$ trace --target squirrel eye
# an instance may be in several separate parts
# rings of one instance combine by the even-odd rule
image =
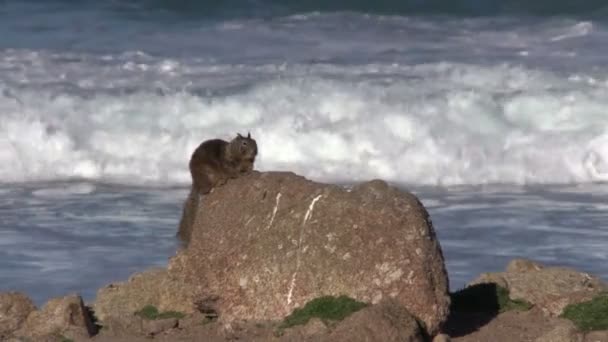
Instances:
[[[243,141],[242,144],[243,146],[247,146],[247,142],[245,141]]]

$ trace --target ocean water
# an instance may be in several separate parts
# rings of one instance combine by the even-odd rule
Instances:
[[[215,2],[146,0],[132,1],[3,0],[0,9],[0,290],[22,290],[39,302],[74,291],[92,300],[97,288],[154,265],[164,265],[177,248],[174,236],[189,182],[187,162],[192,151],[202,140],[251,132],[260,147],[257,170],[291,170],[316,181],[350,183],[379,177],[418,194],[429,210],[444,251],[452,289],[461,287],[481,272],[501,270],[512,257],[529,257],[551,264],[572,266],[608,279],[608,185],[608,65],[608,7],[598,1],[478,1],[474,0],[342,1],[297,2],[272,0]]]

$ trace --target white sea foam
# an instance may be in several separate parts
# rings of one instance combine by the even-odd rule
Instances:
[[[564,33],[551,38],[551,41],[560,41],[566,39],[581,37],[588,35],[593,29],[593,23],[585,21],[578,23],[570,28]]]
[[[90,194],[95,191],[96,185],[84,183],[79,184],[71,184],[66,186],[58,187],[51,187],[39,189],[32,192],[33,195],[37,197],[50,197],[55,198],[68,197],[74,195],[85,195]]]
[[[237,132],[251,132],[261,146],[257,167],[261,170],[291,170],[315,179],[330,181],[349,181],[380,177],[398,183],[430,184],[539,183],[582,183],[608,180],[608,127],[605,110],[608,106],[607,75],[586,75],[575,77],[506,65],[484,67],[459,64],[440,63],[419,66],[373,65],[340,68],[329,66],[307,67],[308,76],[300,65],[288,69],[280,79],[259,82],[235,92],[202,96],[187,92],[158,93],[145,90],[130,93],[99,91],[95,94],[59,91],[56,85],[45,89],[0,85],[0,179],[5,182],[80,178],[130,183],[183,184],[189,181],[187,162],[192,151],[202,140],[217,137],[229,139]],[[259,76],[268,65],[249,70]],[[166,63],[160,70],[173,69],[176,64]],[[231,68],[219,66],[223,74]],[[594,79],[581,85],[580,79]]]
[[[606,28],[593,22],[562,19],[530,21],[505,18],[440,20],[387,16],[311,13],[270,20],[238,19],[193,29],[149,31],[146,25],[135,30],[133,41],[120,39],[116,46],[91,50],[91,40],[78,36],[81,49],[0,49],[0,183],[79,178],[134,184],[188,184],[187,162],[192,151],[203,140],[216,137],[229,139],[237,132],[251,131],[260,146],[258,170],[291,170],[320,181],[354,181],[378,177],[397,183],[436,185],[570,183],[608,182],[608,129],[606,111],[608,103],[608,70],[604,67]]]

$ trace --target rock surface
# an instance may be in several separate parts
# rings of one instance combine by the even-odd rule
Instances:
[[[492,282],[505,287],[509,290],[511,299],[520,299],[529,302],[542,310],[544,314],[555,317],[560,315],[567,305],[589,300],[603,291],[607,290],[608,286],[597,277],[565,267],[546,267],[533,261],[522,259],[515,259],[508,264],[506,272],[483,274],[470,284]]]
[[[450,342],[451,340],[451,338],[446,334],[439,334],[433,338],[432,342]]]
[[[535,342],[583,342],[583,334],[578,331],[575,325],[571,322],[567,320],[561,320],[553,329],[535,340]]]
[[[35,340],[39,340],[60,335],[71,338],[79,338],[88,337],[96,333],[96,329],[86,308],[81,297],[77,295],[70,295],[65,297],[50,299],[40,310],[32,312],[19,330],[15,332],[15,336],[31,338]]]
[[[419,325],[415,318],[404,308],[393,300],[387,300],[376,305],[370,306],[352,314],[342,322],[327,336],[319,340],[324,342],[341,341],[361,342],[370,341],[397,342],[403,341],[412,342],[423,342],[425,341]]]
[[[30,313],[37,309],[30,298],[23,294],[18,292],[6,292],[4,293],[0,293],[0,340],[3,340],[19,328],[27,318]]]
[[[398,190],[381,181],[368,182],[355,187],[349,191],[337,186],[315,183],[292,173],[262,173],[254,172],[217,188],[203,199],[197,213],[189,246],[172,259],[169,266],[169,276],[193,293],[187,295],[202,299],[216,298],[213,305],[222,320],[244,319],[259,320],[279,320],[310,300],[323,295],[346,295],[364,302],[375,303],[391,297],[426,324],[430,334],[434,334],[447,316],[449,308],[448,282],[441,250],[427,212],[415,196]]]
[[[177,283],[168,277],[166,269],[151,269],[144,272],[135,274],[125,282],[111,284],[99,290],[93,307],[97,318],[103,325],[109,325],[109,321],[116,322],[125,321],[129,320],[134,313],[147,305],[153,305],[161,311],[171,310],[186,313],[191,313],[195,311],[192,298],[186,295],[193,291],[187,291],[185,285]],[[111,315],[114,319],[108,319]]]
[[[564,324],[565,320],[544,315],[539,308],[534,308],[528,311],[521,311],[513,310],[500,313],[491,320],[480,325],[473,331],[467,330],[465,335],[457,333],[459,327],[468,324],[475,323],[475,317],[471,316],[465,322],[461,321],[452,322],[448,321],[448,326],[452,324],[457,325],[453,327],[449,333],[453,342],[483,342],[487,341],[498,342],[530,341],[530,342],[547,337],[556,329]]]
[[[602,331],[595,331],[589,332],[585,334],[585,342],[608,342],[608,330],[604,330]]]
[[[144,320],[142,328],[145,334],[153,336],[178,326],[178,320],[175,318],[166,318],[164,319],[148,320]]]

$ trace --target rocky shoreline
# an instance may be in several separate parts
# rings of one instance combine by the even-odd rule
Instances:
[[[0,293],[0,341],[207,341],[497,341],[576,342],[608,341],[608,284],[596,277],[570,268],[545,266],[530,260],[514,259],[504,272],[482,274],[464,289],[450,292],[443,256],[427,211],[414,195],[394,188],[379,180],[363,183],[347,190],[337,186],[312,182],[292,173],[254,172],[216,189],[202,201],[196,214],[188,247],[180,250],[169,261],[168,268],[156,268],[134,274],[125,282],[110,284],[99,290],[95,301],[86,305],[77,294],[50,300],[39,310],[25,294],[14,292]]]

